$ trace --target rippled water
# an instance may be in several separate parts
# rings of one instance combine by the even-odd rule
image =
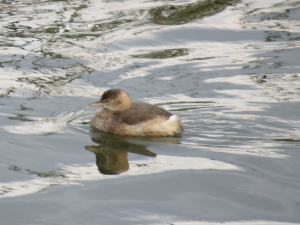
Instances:
[[[150,1],[104,1],[94,0],[62,1],[7,0],[0,3],[0,133],[1,150],[0,155],[0,206],[1,224],[221,224],[300,224],[300,151],[300,99],[300,2],[291,0],[244,0],[194,1],[190,0]],[[94,111],[86,106],[99,98],[104,90],[110,88],[124,88],[134,101],[142,101],[158,105],[180,116],[185,130],[181,138],[131,138],[90,131],[88,122]]]

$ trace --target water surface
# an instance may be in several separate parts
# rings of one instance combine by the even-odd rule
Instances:
[[[269,0],[243,1],[178,1],[95,1],[10,1],[0,2],[0,80],[0,141],[1,145],[0,158],[0,206],[1,224],[221,224],[300,224],[300,167],[299,163],[300,131],[299,113],[300,77],[299,55],[300,39],[300,5],[298,1]],[[180,116],[185,131],[181,137],[159,138],[130,138],[91,131],[88,122],[94,111],[87,105],[100,98],[101,94],[109,88],[124,88],[133,100],[156,104]]]

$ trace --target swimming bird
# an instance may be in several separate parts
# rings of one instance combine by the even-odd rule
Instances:
[[[95,112],[90,122],[91,127],[104,131],[120,135],[131,136],[176,136],[181,134],[182,128],[179,117],[174,115],[160,107],[146,103],[139,103],[133,102],[125,91],[121,89],[109,89],[103,93],[101,99],[97,102],[90,104],[91,107],[103,107],[103,109]]]

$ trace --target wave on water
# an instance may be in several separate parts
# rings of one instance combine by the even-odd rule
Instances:
[[[0,197],[12,197],[26,195],[40,192],[52,186],[59,185],[81,185],[81,182],[106,179],[115,179],[119,177],[141,176],[171,171],[190,170],[227,170],[238,171],[243,170],[239,167],[231,164],[209,159],[189,157],[167,156],[161,155],[155,158],[148,158],[145,160],[131,161],[129,171],[118,176],[115,176],[100,174],[95,163],[80,165],[63,165],[59,166],[58,172],[42,173],[34,172],[17,168],[14,170],[26,172],[36,176],[31,179],[32,180],[11,182],[5,183],[0,183]]]
[[[91,112],[86,112],[83,110],[76,112],[64,112],[60,114],[60,115],[56,117],[52,117],[28,118],[29,122],[23,122],[19,125],[13,125],[3,126],[2,129],[7,132],[11,133],[22,134],[28,134],[33,135],[31,134],[48,135],[58,133],[62,133],[70,130],[70,125],[82,131],[83,127],[78,125],[88,124],[90,120],[88,120],[91,116]]]

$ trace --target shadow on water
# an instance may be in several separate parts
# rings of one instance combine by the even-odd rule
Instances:
[[[138,144],[131,143],[127,141],[124,137],[119,137],[119,136],[102,132],[96,133],[98,132],[91,132],[91,138],[93,142],[99,144],[99,146],[85,146],[86,149],[90,151],[95,153],[96,159],[96,164],[99,170],[103,174],[108,174],[112,175],[119,174],[125,172],[129,169],[129,165],[127,157],[128,153],[129,152],[150,157],[156,157],[156,154],[148,150],[147,150],[146,146]]]
[[[126,137],[108,133],[97,130],[91,130],[90,135],[92,141],[98,144],[98,146],[85,146],[85,149],[91,152],[95,153],[96,160],[96,164],[99,170],[102,174],[113,175],[120,174],[126,172],[129,168],[128,157],[127,159],[128,153],[138,154],[142,156],[153,157],[157,157],[156,153],[153,152],[147,149],[149,146],[154,145],[165,143],[166,144],[180,144],[179,138],[175,137]]]

